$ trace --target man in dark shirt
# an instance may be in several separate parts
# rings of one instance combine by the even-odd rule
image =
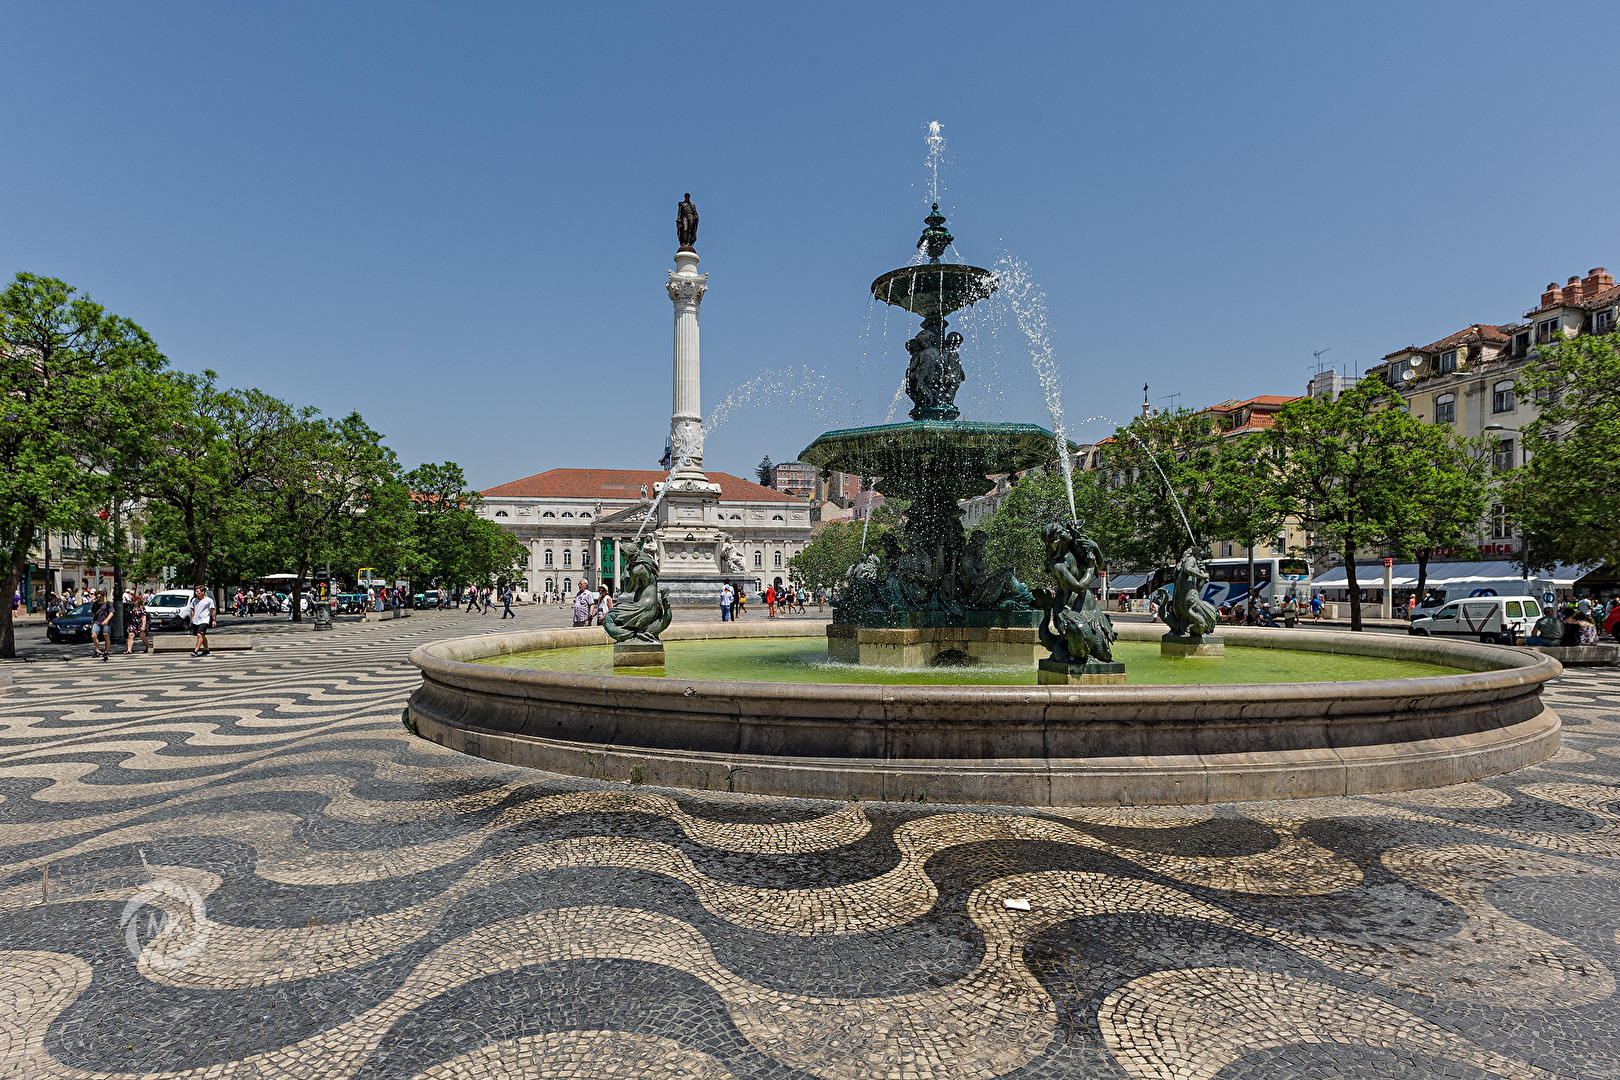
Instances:
[[[105,592],[98,589],[94,595],[94,605],[92,609],[91,638],[94,656],[99,655],[104,662],[110,658],[110,627],[113,611],[112,604],[108,602]]]

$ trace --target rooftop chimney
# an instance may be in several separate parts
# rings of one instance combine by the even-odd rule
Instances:
[[[1550,282],[1547,288],[1543,293],[1541,299],[1540,306],[1544,308],[1557,304],[1560,299],[1560,295],[1559,288],[1555,282]]]
[[[1569,304],[1579,300],[1581,295],[1580,276],[1571,276],[1562,290],[1562,302]]]
[[[1590,297],[1605,289],[1612,287],[1614,283],[1613,275],[1604,268],[1598,267],[1590,270],[1586,278],[1581,282],[1583,298]]]

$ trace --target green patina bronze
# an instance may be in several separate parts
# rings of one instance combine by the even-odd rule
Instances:
[[[647,549],[649,544],[633,545],[626,560],[624,584],[620,596],[603,620],[603,628],[614,642],[657,642],[661,633],[667,628],[672,618],[668,590],[658,589],[659,566]]]
[[[825,432],[798,459],[819,468],[872,478],[874,487],[885,496],[909,501],[900,538],[886,537],[884,549],[853,567],[834,604],[834,621],[869,626],[1033,626],[1038,618],[1029,591],[1008,569],[987,566],[982,533],[971,539],[963,531],[959,501],[986,494],[995,486],[990,477],[1023,471],[1050,462],[1058,453],[1055,435],[1039,425],[963,421],[953,399],[965,376],[958,351],[961,334],[944,334],[946,316],[995,292],[995,274],[981,268],[938,261],[953,239],[935,205],[917,245],[931,262],[892,271],[872,282],[873,297],[923,316],[921,331],[906,344],[910,355],[905,388],[914,405],[907,422]]]

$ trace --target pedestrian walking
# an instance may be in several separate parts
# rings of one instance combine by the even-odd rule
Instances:
[[[191,656],[210,656],[207,638],[207,634],[216,622],[216,606],[203,584],[194,587],[194,595],[188,606],[187,612],[192,632],[195,636],[195,646]]]
[[[734,598],[732,587],[729,582],[723,585],[720,595],[720,610],[723,623],[731,620],[731,610]]]
[[[110,627],[113,611],[112,604],[108,602],[105,592],[98,589],[94,595],[94,605],[92,609],[91,637],[93,657],[99,656],[104,662],[109,659],[110,649]]]
[[[604,582],[599,587],[597,599],[597,608],[596,623],[600,625],[604,624],[607,615],[613,607],[613,599],[608,590],[607,586]]]
[[[1323,602],[1320,594],[1313,594],[1310,600],[1310,607],[1314,621],[1320,621],[1323,615]]]
[[[150,616],[143,599],[138,593],[135,598],[126,637],[126,655],[132,654],[134,640],[138,637],[142,640],[145,654],[152,652],[149,634]]]
[[[515,618],[511,605],[512,601],[512,591],[509,586],[502,592],[502,600],[504,605],[504,609],[501,616],[502,620],[509,618]]]
[[[574,601],[573,624],[575,628],[586,627],[591,625],[596,606],[594,594],[590,591],[586,582],[582,579],[579,583]]]

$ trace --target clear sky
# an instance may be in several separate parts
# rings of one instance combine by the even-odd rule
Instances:
[[[1619,263],[1616,5],[1454,4],[512,4],[48,4],[0,3],[0,268],[60,276],[150,329],[174,364],[338,413],[359,408],[406,461],[458,460],[480,487],[560,466],[655,468],[668,428],[672,313],[663,285],[674,249],[674,204],[689,190],[700,211],[704,411],[752,379],[761,388],[709,436],[707,466],[745,475],[763,454],[790,460],[823,429],[884,419],[905,363],[906,314],[871,310],[870,280],[910,260],[928,194],[926,123],[944,124],[943,202],[962,257],[981,266],[1015,256],[1044,290],[1067,415],[1129,418],[1148,382],[1157,405],[1303,391],[1315,351],[1357,374],[1390,350],[1521,315],[1549,281]],[[1046,410],[1020,330],[1003,304],[964,319],[967,417],[1046,422]]]

